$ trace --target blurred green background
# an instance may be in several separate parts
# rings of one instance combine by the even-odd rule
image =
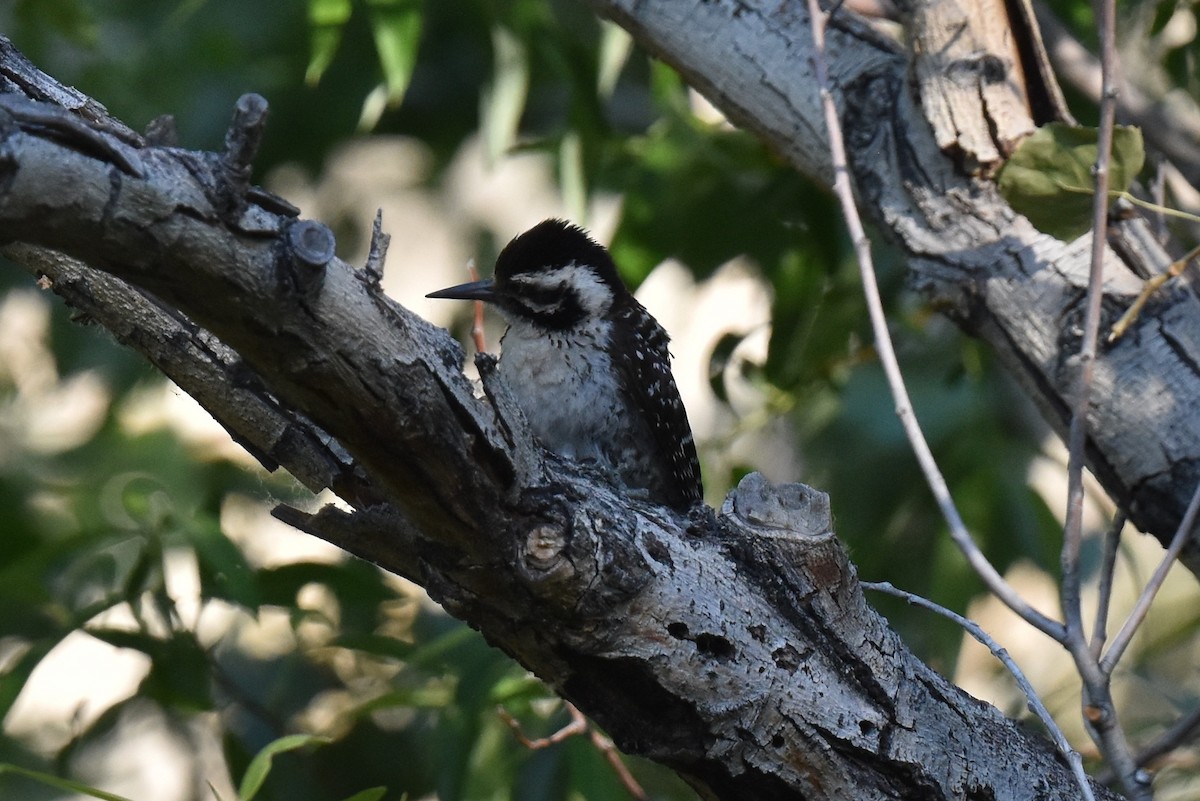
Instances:
[[[93,96],[136,129],[163,113],[175,115],[181,147],[218,150],[237,95],[260,92],[272,109],[256,177],[336,228],[343,258],[361,257],[376,206],[386,207],[385,227],[411,234],[393,240],[386,287],[397,299],[463,332],[466,308],[421,306],[424,292],[455,281],[466,255],[486,268],[506,238],[551,212],[591,225],[673,335],[682,387],[697,430],[709,499],[714,504],[749,469],[818,486],[831,495],[837,528],[864,579],[890,582],[987,621],[994,614],[994,634],[1037,667],[1038,685],[1085,751],[1071,672],[1046,641],[1017,627],[979,597],[982,587],[951,545],[902,434],[877,360],[843,226],[827,192],[792,171],[750,136],[728,126],[666,66],[649,58],[579,1],[275,0],[18,0],[0,7],[0,29],[43,70]],[[82,324],[20,269],[0,263],[0,645],[0,760],[148,801],[235,798],[253,754],[286,733],[313,733],[331,741],[279,755],[256,798],[325,801],[383,786],[387,799],[625,799],[631,794],[587,737],[533,752],[520,746],[496,710],[503,706],[530,736],[546,736],[570,720],[550,691],[409,585],[286,529],[267,515],[273,503],[319,504],[285,475],[266,475],[136,355]],[[893,331],[915,406],[963,515],[990,559],[1050,612],[1060,535],[1062,456],[1042,422],[985,351],[906,291],[898,255],[876,246]],[[1197,606],[1186,582],[1147,630],[1122,679],[1134,739],[1149,737],[1200,699],[1195,673]],[[996,667],[965,646],[956,627],[883,597],[871,597],[913,648],[936,667],[1017,716],[1025,707]],[[1195,5],[1146,2],[1126,11],[1127,34],[1143,45],[1195,12]],[[1194,43],[1174,36],[1154,61],[1170,90],[1197,93]],[[626,760],[651,798],[695,797],[672,773],[642,760]],[[0,799],[76,797],[26,777],[0,771]],[[1169,765],[1159,786],[1185,799],[1197,776],[1195,753]],[[1119,585],[1130,591],[1158,548],[1134,537]],[[1091,7],[1059,0],[1054,9],[1087,40]],[[1094,570],[1106,502],[1095,498],[1087,555]],[[1080,117],[1094,113],[1072,92]]]

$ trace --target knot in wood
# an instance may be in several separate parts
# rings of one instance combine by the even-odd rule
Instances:
[[[543,523],[533,527],[528,531],[520,552],[521,566],[528,580],[534,583],[558,582],[571,578],[575,572],[574,566],[565,554],[567,543],[567,532],[561,525],[553,523]]]
[[[986,85],[1002,83],[1008,78],[1010,67],[1004,60],[994,54],[986,53],[973,53],[967,56],[950,61],[945,68],[945,73],[948,79],[959,85],[973,85],[977,82]]]
[[[735,516],[761,537],[804,540],[825,540],[833,537],[831,516],[827,494],[800,483],[773,485],[760,474],[752,473],[742,479],[735,491],[730,494],[723,507],[723,514]]]

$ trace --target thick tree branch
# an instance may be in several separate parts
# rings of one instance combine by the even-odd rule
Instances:
[[[191,153],[111,136],[102,125],[81,130],[45,110],[0,98],[0,233],[9,254],[36,275],[50,275],[63,296],[146,352],[192,394],[212,393],[207,406],[260,456],[294,468],[311,484],[339,482],[354,508],[310,515],[280,508],[279,516],[366,559],[419,582],[450,611],[468,621],[604,726],[624,749],[672,765],[710,799],[981,797],[997,799],[1069,798],[1076,791],[1070,771],[1047,744],[954,687],[915,658],[865,602],[844,551],[831,532],[826,497],[804,486],[771,487],[752,475],[728,499],[719,517],[701,509],[688,519],[618,496],[600,480],[537,449],[486,358],[480,361],[487,399],[476,399],[461,372],[462,350],[447,336],[379,293],[377,275],[329,258],[320,225],[296,220],[285,204],[241,184],[237,156]],[[0,61],[0,76],[23,70],[25,89],[45,79],[9,50]],[[255,411],[242,413],[221,394],[249,391]],[[73,259],[52,267],[53,253]],[[278,447],[294,437],[302,447]]]
[[[297,412],[282,405],[232,350],[179,313],[159,303],[124,282],[51,250],[16,242],[0,248],[1,254],[43,277],[43,282],[80,314],[80,321],[103,326],[120,342],[141,353],[156,367],[184,389],[229,430],[230,435],[270,471],[282,465],[314,493],[328,486],[354,505],[370,505],[381,500],[367,477],[335,440]]]
[[[849,164],[860,206],[908,255],[912,284],[971,333],[987,341],[1061,436],[1068,426],[1089,265],[1090,238],[1064,243],[1040,233],[1005,204],[991,181],[964,175],[959,146],[943,154],[909,79],[911,64],[901,48],[842,7],[829,23],[829,73],[847,139]],[[1101,350],[1095,362],[1086,451],[1088,466],[1138,527],[1169,543],[1200,477],[1200,416],[1190,412],[1200,394],[1200,299],[1184,284],[1156,297],[1131,337]],[[833,179],[812,66],[812,46],[804,4],[782,4],[768,0],[722,3],[651,0],[588,0],[593,7],[631,32],[641,45],[674,66],[732,120],[757,133],[800,170],[830,185]],[[1171,260],[1155,242],[1145,223],[1131,214],[1111,224],[1105,256],[1105,297],[1102,305],[1105,329],[1136,295],[1142,278],[1161,272]],[[1021,80],[1008,53],[982,54],[976,60],[989,82]],[[1200,573],[1200,534],[1192,533],[1181,560],[1195,573]],[[980,44],[988,42],[978,10],[965,21]],[[962,65],[921,74],[954,83]],[[1006,125],[983,114],[981,124]],[[970,140],[987,140],[986,130]]]

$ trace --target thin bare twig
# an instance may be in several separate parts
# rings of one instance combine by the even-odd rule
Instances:
[[[864,588],[881,592],[900,598],[908,603],[933,612],[953,621],[984,646],[1000,661],[1013,677],[1027,701],[1027,706],[1043,723],[1059,751],[1068,762],[1085,799],[1095,801],[1090,782],[1084,769],[1081,755],[1072,748],[1065,735],[1041,700],[1023,672],[1005,649],[973,621],[928,599],[897,588],[889,582],[860,582]]]
[[[1084,489],[1083,484],[1087,422],[1096,357],[1103,290],[1103,270],[1107,236],[1108,182],[1116,110],[1115,35],[1115,0],[1096,0],[1096,13],[1101,53],[1102,84],[1093,205],[1091,259],[1082,333],[1068,435],[1068,484],[1066,517],[1062,547],[1060,596],[1066,627],[1065,646],[1072,657],[1082,681],[1084,721],[1090,735],[1119,778],[1123,789],[1130,798],[1147,801],[1152,795],[1145,773],[1137,769],[1127,738],[1120,726],[1111,691],[1111,675],[1102,670],[1085,635],[1082,618],[1080,561]]]
[[[1200,485],[1198,485],[1182,520],[1161,560],[1142,591],[1133,609],[1100,662],[1101,670],[1106,674],[1111,674],[1148,612],[1150,606],[1187,541],[1195,526],[1197,517],[1200,512]]]
[[[497,714],[508,726],[520,744],[531,750],[539,750],[562,742],[571,737],[587,734],[592,743],[604,756],[628,792],[638,801],[645,801],[648,797],[644,790],[628,769],[611,739],[594,729],[580,710],[569,702],[564,701],[564,707],[572,719],[565,726],[545,738],[530,739],[524,733],[519,722],[502,706],[497,706]]]
[[[1140,293],[1131,305],[1112,327],[1108,336],[1107,341],[1111,343],[1121,337],[1138,317],[1142,309],[1151,296],[1168,281],[1181,275],[1191,261],[1200,255],[1200,246],[1197,246],[1182,257],[1171,263],[1165,271],[1146,280]]]
[[[484,301],[475,300],[473,306],[473,317],[471,334],[477,353],[485,353],[487,349],[484,322]],[[469,258],[466,266],[471,282],[480,280],[478,270],[474,258]]]
[[[624,763],[618,750],[612,740],[592,727],[589,732],[589,737],[593,744],[605,757],[623,785],[631,795],[638,801],[645,801],[648,797],[645,791],[637,781]],[[578,710],[568,703],[567,706],[579,714]]]
[[[1136,757],[1137,765],[1146,766],[1200,735],[1200,706],[1178,720],[1155,740],[1140,751]]]
[[[1121,533],[1127,519],[1123,511],[1118,510],[1105,534],[1103,555],[1099,576],[1098,597],[1090,646],[1092,659],[1099,659],[1107,636],[1108,619],[1115,573],[1116,558],[1119,546]]]
[[[1088,410],[1094,373],[1103,287],[1103,270],[1107,225],[1109,167],[1115,118],[1115,87],[1112,82],[1113,44],[1107,40],[1111,24],[1103,10],[1112,0],[1101,0],[1100,17],[1104,90],[1102,96],[1094,180],[1091,258],[1083,330],[1079,353],[1068,437],[1068,495],[1061,562],[1062,566],[1061,597],[1068,634],[1082,635],[1082,613],[1080,603],[1079,557],[1082,537],[1083,477]]]
[[[949,527],[952,539],[992,593],[1028,623],[1059,642],[1063,641],[1064,625],[1034,608],[1013,589],[983,554],[965,526],[915,416],[889,334],[871,256],[870,245],[856,207],[850,183],[844,142],[830,87],[825,60],[825,17],[817,0],[807,0],[811,21],[814,49],[813,63],[821,97],[834,173],[834,188],[853,241],[878,353],[892,393],[898,416],[934,497]]]
[[[588,730],[588,724],[585,716],[572,705],[566,704],[571,718],[570,722],[547,737],[532,739],[525,734],[519,721],[503,706],[496,706],[497,714],[513,733],[515,737],[522,746],[530,750],[540,750],[562,742],[571,737],[581,735]]]

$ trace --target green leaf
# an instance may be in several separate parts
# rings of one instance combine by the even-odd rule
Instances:
[[[832,227],[823,219],[807,237],[796,233],[822,204],[812,203],[816,188],[796,174],[780,169],[780,163],[747,133],[722,129],[698,121],[688,111],[670,112],[667,119],[651,127],[645,135],[627,139],[622,148],[621,161],[607,180],[623,192],[621,219],[609,248],[626,282],[636,285],[665,258],[674,257],[684,262],[698,279],[706,277],[732,258],[744,254],[768,271],[788,250],[797,247],[836,250],[841,227]],[[663,81],[664,103],[674,102],[670,81]]]
[[[388,103],[395,107],[402,100],[410,82],[415,65],[422,28],[423,13],[421,0],[368,0],[370,24],[380,64],[384,74]]]
[[[78,782],[53,775],[28,769],[8,763],[0,763],[0,774],[9,773],[24,776],[40,783],[66,791],[82,794],[105,801],[131,801],[125,797],[103,791]]]
[[[256,754],[247,768],[239,787],[239,801],[251,801],[263,785],[271,769],[273,760],[276,755],[311,745],[324,745],[332,742],[331,738],[308,734],[295,734],[278,738],[267,745]]]
[[[161,655],[164,649],[164,641],[147,633],[138,630],[118,629],[99,627],[90,627],[85,629],[86,633],[99,640],[117,648],[137,650],[153,658]]]
[[[481,93],[481,128],[487,161],[493,163],[510,150],[516,139],[520,120],[527,100],[530,78],[529,57],[524,43],[511,31],[501,26],[492,28],[493,67],[491,80]]]
[[[222,532],[215,521],[201,521],[188,530],[188,537],[197,557],[201,582],[201,595],[206,600],[217,598],[236,604],[253,611],[257,609],[260,602],[260,595],[255,574],[236,545]]]
[[[598,60],[597,81],[596,91],[599,96],[606,98],[611,97],[621,73],[628,62],[632,50],[633,40],[630,34],[615,24],[608,22],[602,22]]]
[[[28,650],[19,659],[0,675],[0,722],[4,719],[34,670],[42,660],[69,632],[65,630],[57,633],[54,637],[41,640],[32,644]]]
[[[398,599],[397,591],[388,584],[379,569],[367,563],[354,560],[341,563],[298,562],[259,570],[256,575],[260,604],[295,607],[297,594],[305,584],[318,583],[325,585],[336,595],[342,607],[342,631],[351,628],[352,618],[361,619],[362,627],[374,629],[380,603]]]
[[[415,645],[389,636],[372,633],[348,633],[337,637],[330,644],[336,647],[350,649],[377,656],[399,660],[406,660],[417,650]]]
[[[214,708],[212,692],[214,668],[203,648],[191,632],[177,631],[155,651],[150,653],[152,660],[151,669],[142,683],[140,691],[158,701],[162,706],[187,712],[208,711]]]
[[[1123,193],[1129,191],[1134,181],[1143,168],[1145,160],[1145,147],[1140,129],[1134,126],[1115,126],[1113,134],[1112,154],[1109,175],[1109,192]]]
[[[386,787],[381,786],[363,790],[345,799],[345,801],[378,801],[384,797],[387,791]]]
[[[151,668],[141,685],[140,692],[158,701],[165,706],[190,711],[211,709],[213,705],[211,690],[211,664],[203,648],[190,631],[175,631],[165,640],[141,631],[93,627],[85,629],[88,634],[115,647],[136,650],[145,654],[151,659]]]
[[[454,698],[452,687],[434,680],[418,687],[398,689],[375,697],[355,707],[354,713],[356,717],[366,716],[376,711],[399,708],[412,709],[451,710]]]
[[[558,149],[559,177],[559,185],[568,214],[575,219],[582,219],[586,215],[588,195],[584,163],[583,142],[577,132],[570,132],[562,137]]]
[[[1041,128],[1023,142],[999,173],[998,182],[1002,194],[1014,210],[1024,215],[1041,231],[1064,240],[1072,240],[1090,229],[1092,210],[1093,178],[1092,171],[1097,158],[1098,129],[1051,123]],[[1144,148],[1140,129],[1128,126],[1117,126],[1114,130],[1109,172],[1109,191],[1115,193],[1127,191],[1144,164]]]
[[[305,81],[310,86],[315,86],[332,62],[340,44],[345,25],[349,21],[352,10],[351,0],[309,0],[308,13],[310,28],[310,58],[305,74]]]
[[[95,48],[99,39],[99,28],[96,17],[82,0],[19,0],[16,4],[17,17],[28,24],[33,21],[61,35],[78,48]]]

